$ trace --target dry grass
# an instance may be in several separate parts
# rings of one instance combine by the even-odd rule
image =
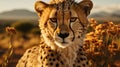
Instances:
[[[89,27],[90,29],[91,27],[91,31],[88,33],[87,34],[85,40],[84,47],[88,56],[89,60],[91,64],[91,67],[111,67],[115,66],[116,67],[120,67],[120,57],[119,59],[120,53],[120,26],[119,24],[117,25],[112,22],[106,22],[102,24],[98,24],[97,21],[96,21],[92,18],[91,20],[90,18],[90,23],[91,23]],[[119,65],[117,65],[115,64],[117,60],[118,62],[119,60]]]
[[[0,67],[15,67],[16,64],[25,51],[26,49],[39,44],[39,35],[31,34],[33,33],[28,34],[24,35],[26,34],[19,34],[19,32],[15,31],[16,30],[12,27],[7,27],[6,29],[7,33],[0,34]]]

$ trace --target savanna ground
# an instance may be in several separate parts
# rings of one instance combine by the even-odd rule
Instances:
[[[107,22],[99,23],[95,20],[93,18],[89,20],[90,22],[90,23],[85,40],[84,41],[84,48],[87,54],[91,67],[120,67],[120,23],[111,22]],[[39,44],[39,41],[40,33],[37,21],[26,21],[28,20],[19,21],[13,20],[9,21],[5,20],[1,20],[0,23],[0,67],[15,67],[16,64],[18,60],[22,56],[26,49]],[[13,27],[12,29],[7,26]],[[8,28],[6,33],[6,27]],[[16,31],[14,31],[14,27],[15,28]],[[12,31],[12,34],[9,32]]]

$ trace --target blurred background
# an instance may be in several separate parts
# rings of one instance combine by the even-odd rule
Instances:
[[[35,0],[28,0],[30,1],[26,0],[22,0],[18,1],[14,0],[1,0],[0,3],[0,20],[18,20],[23,19],[27,20],[25,19],[30,20],[30,19],[32,20],[36,20],[37,18],[36,14],[34,12],[34,6]],[[120,0],[113,0],[115,1],[111,0],[92,0],[94,5],[94,6],[91,13],[90,17],[97,18],[97,20],[101,20],[102,19],[103,21],[106,20],[107,17],[107,21],[117,21],[117,23],[120,19],[119,20],[120,14]],[[42,1],[48,2],[51,0],[44,0]],[[78,2],[82,0],[76,0]]]
[[[36,13],[35,12],[34,8],[34,4],[36,0],[0,0],[0,67],[3,66],[1,65],[7,61],[5,59],[6,57],[8,61],[9,59],[9,67],[14,67],[20,57],[22,56],[26,49],[39,44],[39,40],[40,32],[38,25],[38,17]],[[89,17],[87,18],[93,18],[96,20],[91,19],[91,22],[97,22],[99,24],[106,22],[112,22],[117,25],[119,25],[120,23],[120,0],[92,0],[94,5],[94,6]],[[11,35],[7,33],[6,32],[6,27],[10,26],[8,27],[14,27],[16,30],[16,35],[14,35],[12,39],[12,44],[13,48],[12,50],[10,46],[11,38],[10,40]],[[117,45],[120,45],[120,40],[119,36],[118,38],[119,38],[117,42],[119,42]],[[41,0],[48,3],[50,1],[48,0]],[[120,67],[120,62],[117,62],[117,63],[119,66],[118,67]],[[83,0],[81,0],[76,0],[76,2],[79,2]],[[13,51],[11,55],[10,52],[10,51]],[[113,67],[117,67],[118,66],[111,66]],[[102,61],[100,62],[104,64]],[[12,62],[11,60],[12,58]],[[119,59],[118,61],[120,61]],[[95,65],[93,66],[95,67]],[[101,67],[103,67],[102,65]],[[106,65],[105,67],[107,67]]]

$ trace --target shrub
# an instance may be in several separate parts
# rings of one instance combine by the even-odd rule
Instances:
[[[28,33],[35,27],[34,24],[33,24],[30,22],[15,22],[17,23],[13,23],[12,26],[18,31],[24,34]]]
[[[92,18],[91,20],[90,18],[90,21],[91,25],[90,23],[91,31],[88,33],[87,33],[86,37],[84,41],[85,41],[84,46],[84,48],[87,54],[89,61],[91,61],[91,67],[109,67],[109,66],[111,67],[112,64],[116,65],[114,63],[118,60],[120,59],[120,58],[116,56],[120,56],[120,26],[119,24],[115,24],[112,22],[107,22],[100,24],[96,23],[98,22],[96,21]],[[117,58],[115,61],[114,58],[117,57]]]

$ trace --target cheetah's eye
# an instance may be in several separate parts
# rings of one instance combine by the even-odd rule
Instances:
[[[57,22],[57,18],[50,18],[50,21],[56,23]]]
[[[75,22],[77,19],[77,17],[71,17],[70,20],[70,22]]]

